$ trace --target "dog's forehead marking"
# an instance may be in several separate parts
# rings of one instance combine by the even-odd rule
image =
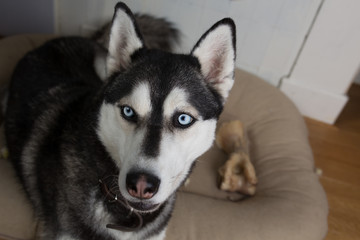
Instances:
[[[176,87],[169,93],[165,99],[163,107],[163,113],[165,118],[170,118],[176,111],[189,113],[195,117],[198,118],[199,114],[197,110],[190,104],[189,99],[188,93],[183,89],[178,87]]]
[[[143,116],[147,115],[152,109],[151,103],[150,92],[150,87],[148,83],[146,82],[140,82],[139,84],[135,86],[131,93],[127,96],[121,99],[119,102],[120,105],[128,105],[134,109],[137,113],[138,115]]]

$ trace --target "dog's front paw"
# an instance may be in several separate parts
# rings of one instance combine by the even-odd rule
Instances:
[[[256,185],[258,181],[256,175],[255,170],[246,153],[233,153],[223,166],[219,169],[220,181],[220,189],[225,191],[234,192],[238,192],[247,195],[254,195],[256,191]]]

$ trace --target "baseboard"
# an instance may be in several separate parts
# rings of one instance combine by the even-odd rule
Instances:
[[[321,90],[308,88],[297,83],[296,83],[290,79],[284,79],[280,87],[280,88],[295,104],[298,108],[301,113],[306,116],[329,124],[334,124],[337,118],[341,112],[348,100],[348,97],[343,95],[338,95],[333,93],[327,92]]]

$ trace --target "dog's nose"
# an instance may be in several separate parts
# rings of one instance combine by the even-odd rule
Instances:
[[[139,199],[149,199],[153,197],[157,192],[160,184],[160,180],[156,177],[150,174],[145,173],[141,172],[135,172],[127,174],[126,181],[126,185],[128,193],[132,196]]]

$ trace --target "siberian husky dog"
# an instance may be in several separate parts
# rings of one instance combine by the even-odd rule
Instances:
[[[6,136],[10,157],[41,224],[41,239],[69,240],[164,239],[166,227],[174,205],[176,191],[188,176],[196,159],[212,145],[217,121],[234,80],[235,40],[235,25],[231,19],[223,19],[210,28],[200,39],[189,54],[175,54],[146,48],[131,11],[124,3],[117,3],[110,33],[106,66],[107,79],[103,80],[97,75],[94,65],[97,44],[89,39],[73,37],[55,39],[27,54],[18,64],[11,82],[5,122]]]

